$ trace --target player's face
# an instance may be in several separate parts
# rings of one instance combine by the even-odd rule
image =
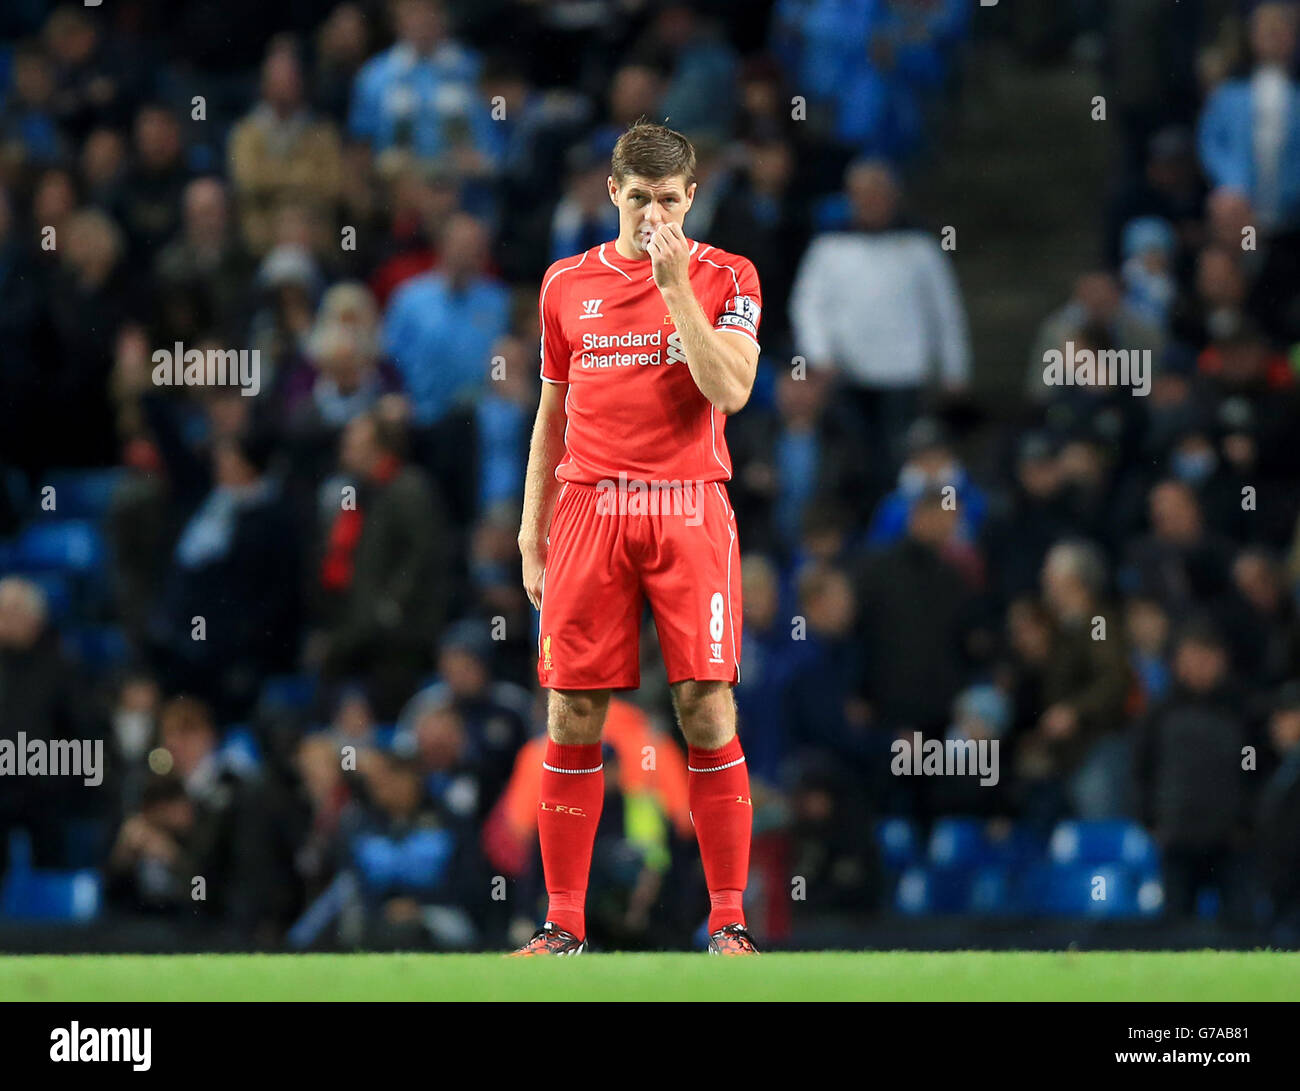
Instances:
[[[653,181],[633,175],[625,179],[620,188],[611,177],[608,181],[610,197],[620,213],[620,236],[638,252],[645,252],[656,229],[667,223],[682,224],[691,206],[696,187],[694,183],[687,185],[684,175]]]

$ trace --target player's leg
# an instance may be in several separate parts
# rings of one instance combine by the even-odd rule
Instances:
[[[752,807],[747,766],[736,728],[736,710],[731,684],[716,680],[684,680],[672,686],[673,699],[681,729],[688,745],[689,803],[710,897],[709,931],[711,935],[710,949],[725,953],[750,953],[754,946],[745,929],[743,897],[747,883],[752,827]]]
[[[611,691],[607,690],[552,691],[548,703],[548,739],[539,790],[538,828],[548,899],[547,924],[538,938],[550,948],[574,948],[585,941],[585,900],[593,849],[604,797],[604,781],[600,742]]]
[[[604,796],[601,738],[611,690],[639,684],[638,634],[643,602],[639,584],[626,559],[617,513],[606,514],[597,504],[594,490],[567,485],[558,500],[552,521],[542,598],[538,671],[541,684],[551,690],[548,706],[548,736],[539,791],[538,830],[549,902],[548,920],[520,954],[574,954],[585,946],[585,899],[593,848]]]
[[[678,718],[688,745],[689,803],[710,895],[710,950],[750,954],[754,946],[744,930],[743,894],[747,880],[752,824],[748,773],[736,726],[736,710],[731,687],[739,678],[741,600],[739,550],[734,517],[721,486],[712,483],[691,488],[680,513],[661,511],[651,519],[655,534],[640,576],[653,611]]]

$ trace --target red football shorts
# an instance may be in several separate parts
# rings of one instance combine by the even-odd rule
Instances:
[[[721,483],[687,483],[653,489],[642,482],[623,482],[604,487],[564,483],[551,520],[541,607],[538,672],[541,686],[558,689],[626,689],[640,686],[639,637],[645,602],[650,604],[670,684],[688,679],[738,682],[742,632],[741,575],[736,520]]]

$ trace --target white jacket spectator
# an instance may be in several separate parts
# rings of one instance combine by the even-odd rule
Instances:
[[[919,231],[893,228],[898,201],[897,185],[887,168],[870,162],[852,165],[845,180],[856,230],[819,235],[803,257],[793,290],[790,309],[796,348],[813,366],[834,365],[855,385],[876,388],[917,388],[936,376],[945,387],[961,388],[970,380],[970,347],[966,316],[951,263],[935,239]]]

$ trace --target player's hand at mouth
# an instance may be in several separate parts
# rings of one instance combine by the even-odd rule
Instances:
[[[688,268],[689,246],[681,226],[672,222],[659,226],[654,232],[647,248],[651,257],[653,274],[656,284],[663,290],[683,286],[689,283]]]

